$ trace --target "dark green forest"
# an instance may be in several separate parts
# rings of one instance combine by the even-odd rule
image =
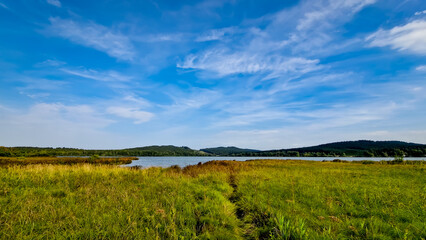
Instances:
[[[219,147],[215,148],[207,148],[201,149],[199,150],[210,154],[224,156],[232,156],[236,154],[248,154],[253,153],[260,152],[259,150],[249,149],[243,149],[235,147]]]
[[[149,146],[143,147],[124,149],[112,150],[91,150],[72,148],[48,148],[26,147],[0,147],[0,156],[11,157],[15,156],[16,157],[23,156],[27,157],[54,156],[91,156],[95,155],[104,156],[203,156],[207,155],[206,153],[196,150],[191,149],[187,147],[165,146]]]
[[[426,145],[422,144],[410,143],[398,141],[378,141],[360,140],[358,141],[350,141],[330,143],[309,147],[276,150],[260,151],[254,151],[248,152],[243,149],[239,152],[234,150],[231,154],[226,151],[216,151],[222,148],[217,148],[215,152],[213,149],[209,150],[217,155],[246,156],[266,156],[289,157],[396,157],[394,156],[403,157],[421,157],[426,156]]]
[[[349,141],[324,144],[310,147],[286,149],[262,151],[250,149],[242,149],[235,147],[229,147],[207,148],[199,150],[191,149],[187,147],[178,147],[170,145],[164,146],[150,146],[133,148],[110,150],[91,150],[72,148],[48,148],[26,147],[0,147],[0,156],[9,157],[15,157],[24,156],[28,157],[39,156],[91,156],[95,155],[104,156],[254,156],[259,157],[263,156],[268,157],[396,157],[422,157],[426,156],[426,145],[422,144],[410,143],[398,141],[378,141],[361,140],[357,141]]]

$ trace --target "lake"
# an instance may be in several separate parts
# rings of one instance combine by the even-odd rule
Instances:
[[[385,160],[393,160],[393,157],[388,158],[382,157],[375,158],[359,157],[202,157],[196,156],[194,157],[138,157],[138,160],[133,160],[131,164],[124,165],[125,167],[138,166],[145,168],[150,167],[169,167],[173,165],[177,165],[181,167],[198,164],[200,162],[202,163],[214,160],[231,160],[242,161],[258,159],[279,159],[283,160],[287,159],[298,160],[306,160],[321,161],[326,160],[330,161],[336,159],[351,161],[368,160],[376,161]],[[416,157],[410,158],[408,157],[404,160],[426,160],[426,157]]]

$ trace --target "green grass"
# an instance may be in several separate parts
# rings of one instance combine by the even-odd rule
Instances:
[[[238,203],[247,214],[244,218],[245,222],[250,224],[249,235],[255,238],[290,239],[343,239],[347,238],[364,239],[426,239],[425,223],[426,219],[426,180],[424,166],[395,166],[347,164],[298,162],[289,162],[285,164],[269,161],[262,164],[253,163],[253,169],[238,173],[238,189],[241,199]]]
[[[5,166],[0,169],[0,239],[426,239],[426,181],[424,164],[401,165],[292,161],[261,160],[244,162],[216,161],[182,169],[174,167],[168,169],[154,168],[139,170],[115,166],[82,164],[72,165],[47,165]]]

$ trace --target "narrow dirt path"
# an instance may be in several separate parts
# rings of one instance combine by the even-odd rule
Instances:
[[[236,217],[240,220],[241,226],[240,225],[241,233],[241,237],[244,239],[258,239],[262,240],[265,239],[269,239],[270,237],[269,231],[265,231],[259,232],[253,235],[253,231],[257,231],[257,228],[265,228],[268,224],[270,220],[270,215],[265,213],[260,212],[254,209],[249,210],[245,209],[242,205],[241,199],[242,195],[238,190],[238,183],[237,179],[236,174],[231,172],[229,176],[228,181],[229,185],[233,188],[233,191],[229,198],[229,201],[234,204],[236,210],[235,213]],[[245,216],[251,214],[247,217]]]
[[[239,201],[241,197],[239,193],[238,192],[238,187],[235,174],[231,173],[228,180],[229,184],[233,189],[233,192],[229,198],[229,201],[235,205],[236,207],[236,214],[237,218],[243,222],[244,222],[245,211],[244,213],[244,211],[239,204]]]
[[[235,213],[236,217],[240,220],[241,237],[244,239],[252,239],[250,236],[250,229],[254,228],[251,222],[247,222],[247,218],[245,218],[246,214],[247,214],[244,209],[241,205],[241,195],[238,191],[238,184],[235,173],[230,173],[228,181],[229,185],[233,188],[233,191],[229,198],[229,200],[235,207]]]

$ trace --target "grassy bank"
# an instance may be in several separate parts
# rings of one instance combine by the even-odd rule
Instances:
[[[139,159],[135,157],[116,157],[106,158],[95,156],[90,157],[0,157],[0,166],[11,165],[23,165],[46,164],[64,165],[81,164],[104,164],[111,165],[130,164],[134,160]]]
[[[262,160],[245,162],[225,161],[215,161],[182,169],[175,167],[166,169],[154,168],[139,170],[118,167],[82,164],[69,166],[59,165],[5,166],[0,169],[0,239],[95,238],[102,239],[273,239],[426,239],[426,181],[424,164],[404,165]]]

